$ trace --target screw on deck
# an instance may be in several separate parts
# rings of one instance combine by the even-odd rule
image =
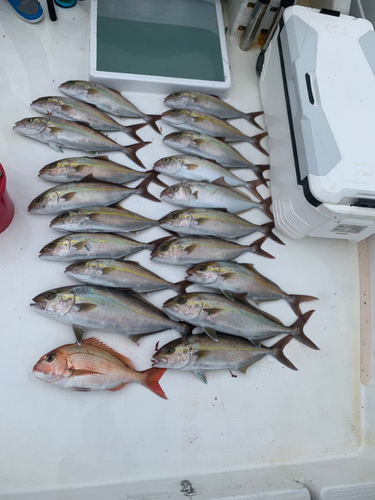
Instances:
[[[181,491],[186,496],[193,496],[197,494],[196,490],[193,487],[190,481],[188,480],[183,480],[180,482],[181,488],[182,486]]]

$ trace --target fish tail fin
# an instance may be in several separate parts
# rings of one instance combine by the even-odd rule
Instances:
[[[266,223],[261,226],[264,230],[265,234],[267,234],[268,237],[274,241],[282,245],[285,245],[285,243],[272,232],[272,228],[273,230],[275,227],[273,220],[272,222]]]
[[[260,185],[264,184],[264,181],[260,179],[255,179],[257,180],[254,180],[246,182],[246,187],[252,195],[256,198],[261,201],[263,200],[262,196],[259,194],[256,188]]]
[[[316,300],[320,300],[317,298],[312,296],[304,295],[289,295],[287,299],[292,309],[295,313],[297,316],[301,316],[302,312],[299,306],[300,302],[306,302]]]
[[[154,170],[150,170],[149,173],[150,171],[148,178],[152,179],[149,181],[152,182],[153,182],[161,187],[165,188],[168,187],[166,184],[159,179],[158,174],[159,173]]]
[[[266,234],[265,236],[257,240],[251,244],[248,248],[248,250],[258,255],[262,256],[266,258],[274,259],[275,257],[270,254],[262,249],[261,246],[264,243],[268,237]]]
[[[270,180],[266,178],[263,175],[265,171],[270,169],[270,165],[268,164],[258,164],[256,165],[255,166],[255,170],[259,178],[262,182],[264,184],[267,186],[267,182]]]
[[[298,318],[296,322],[292,325],[291,324],[290,330],[294,330],[293,336],[302,343],[313,349],[318,350],[320,349],[304,334],[303,329],[304,326],[312,314],[313,314],[314,310],[312,310],[307,312]]]
[[[156,121],[158,121],[161,119],[161,115],[147,115],[147,122],[150,127],[159,134],[161,135],[161,134],[160,130],[156,124]]]
[[[123,125],[122,130],[127,134],[133,139],[142,143],[143,141],[142,139],[136,132],[147,125],[147,123],[139,123],[141,124],[137,124],[129,126],[124,126]]]
[[[263,129],[255,120],[255,118],[264,114],[263,110],[259,112],[257,112],[245,113],[247,114],[243,117],[246,119],[252,124],[261,130],[263,130]]]
[[[178,294],[185,294],[186,292],[186,288],[193,285],[194,284],[186,280],[184,280],[174,284],[176,290]]]
[[[123,152],[135,163],[139,166],[143,168],[146,168],[136,155],[136,152],[147,145],[151,143],[150,142],[142,143],[144,142],[140,143],[139,143],[123,147]]]
[[[191,335],[195,327],[195,326],[192,325],[187,323],[177,323],[175,327],[176,330],[184,337]]]
[[[254,147],[267,156],[269,156],[269,153],[262,147],[260,143],[262,139],[266,137],[268,135],[267,131],[262,133],[255,136],[250,137],[248,142],[250,142]]]
[[[166,368],[157,368],[155,367],[141,372],[145,377],[143,383],[144,386],[154,393],[160,397],[164,399],[168,399],[166,395],[159,384],[160,379],[166,370]]]
[[[156,250],[159,246],[168,241],[176,237],[173,236],[171,235],[169,236],[163,237],[158,239],[151,242],[150,241],[150,246],[151,244],[153,250]]]
[[[298,371],[294,364],[286,357],[283,351],[284,349],[294,337],[291,335],[287,335],[270,347],[266,347],[270,351],[267,353],[273,356],[281,363],[289,368],[293,370]],[[266,346],[262,346],[263,348]]]
[[[160,203],[161,201],[149,192],[147,188],[152,181],[153,179],[152,177],[148,176],[135,188],[140,190],[139,195],[140,196],[152,201]]]
[[[272,220],[273,220],[273,215],[271,211],[270,212],[270,207],[272,202],[272,198],[270,197],[266,198],[268,199],[263,200],[260,204],[259,209]]]

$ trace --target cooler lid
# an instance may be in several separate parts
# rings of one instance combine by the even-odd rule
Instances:
[[[315,9],[296,6],[285,9],[278,41],[283,74],[298,181],[303,186],[307,200],[317,207],[321,202],[350,204],[362,198],[375,199],[375,35],[372,24],[366,20],[340,15],[331,15]]]

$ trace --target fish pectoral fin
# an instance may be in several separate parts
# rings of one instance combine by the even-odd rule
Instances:
[[[78,312],[88,312],[96,308],[97,306],[97,305],[89,303],[78,303],[80,304],[75,304],[76,309],[77,307]]]
[[[117,391],[121,389],[126,385],[130,383],[128,382],[124,382],[126,383],[123,383],[113,388],[109,389],[106,390],[110,391],[114,392]]]
[[[74,197],[76,194],[76,192],[70,192],[68,193],[67,193],[61,196],[61,199],[63,199],[67,201],[69,201],[74,198]]]
[[[106,275],[112,273],[112,272],[117,270],[116,269],[115,267],[105,267],[101,269],[103,275]]]
[[[199,195],[198,191],[195,191],[192,196],[196,199],[198,199]]]
[[[85,241],[81,241],[74,244],[74,247],[76,250],[87,249],[85,250],[90,251],[92,247],[92,246],[89,242]]]
[[[187,169],[187,170],[191,171],[196,169],[200,166],[198,164],[194,164],[190,163],[192,164],[185,164],[185,165]]]
[[[190,254],[197,248],[197,244],[193,244],[189,246],[184,249],[184,251],[188,254]]]
[[[196,218],[198,219],[194,219],[194,222],[198,225],[202,225],[210,221],[208,220],[210,219],[204,218]]]
[[[195,371],[193,372],[194,374],[202,383],[207,384],[207,380],[205,374],[203,370],[198,370],[200,371]]]
[[[218,341],[217,335],[215,330],[212,328],[208,327],[204,327],[203,329],[204,331],[212,340],[217,341]]]
[[[233,301],[234,301],[234,298],[232,294],[229,290],[222,290],[222,293],[229,299]]]
[[[223,311],[222,310],[221,308],[206,308],[208,309],[204,309],[207,315],[212,316]]]
[[[87,89],[87,94],[91,96],[94,96],[100,93],[98,90],[94,89],[89,89],[88,91]]]
[[[237,369],[241,372],[241,373],[246,374],[247,369],[252,365],[256,363],[258,360],[259,362],[259,358],[256,359],[245,365]]]
[[[103,374],[100,372],[90,370],[78,369],[71,369],[70,372],[69,378],[80,376],[96,374]]]
[[[85,333],[85,329],[80,326],[76,325],[73,325],[73,330],[76,340],[79,345],[81,345],[84,333]]]
[[[201,350],[203,351],[199,351],[193,355],[197,358],[195,359],[202,359],[210,354],[210,351],[206,350]]]
[[[225,273],[220,276],[224,279],[224,280],[232,278],[236,276],[236,273],[227,272],[229,273]]]
[[[63,104],[65,105],[61,105],[61,110],[65,112],[71,111],[73,109],[72,106],[71,106],[67,104]]]
[[[60,153],[63,153],[63,151],[61,147],[57,144],[51,141],[49,141],[48,144],[51,148]]]

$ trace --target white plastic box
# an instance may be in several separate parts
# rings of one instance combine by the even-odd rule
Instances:
[[[349,245],[346,241],[315,238],[293,240],[285,237],[285,247],[268,240],[263,248],[277,257],[273,260],[246,254],[239,261],[254,263],[256,268],[291,293],[315,295],[321,300],[303,306],[303,310],[316,309],[304,331],[322,349],[316,352],[294,341],[287,346],[286,354],[300,369],[296,373],[267,358],[251,368],[246,376],[231,377],[228,372],[207,373],[208,386],[204,386],[190,373],[165,373],[160,382],[169,399],[165,401],[135,383],[118,392],[79,393],[60,390],[35,378],[30,369],[42,354],[73,339],[68,326],[33,312],[29,306],[32,297],[44,290],[73,282],[63,275],[64,263],[42,261],[37,254],[42,246],[61,234],[48,228],[50,217],[28,215],[27,208],[31,200],[50,185],[36,177],[41,166],[63,157],[83,154],[73,150],[58,154],[46,145],[18,135],[11,129],[16,120],[36,114],[28,106],[38,96],[58,94],[57,85],[65,80],[87,78],[88,2],[78,2],[74,9],[58,10],[58,27],[46,19],[38,26],[20,22],[6,2],[0,6],[0,68],[2,80],[0,139],[1,161],[7,172],[9,193],[15,204],[15,219],[0,237],[0,500],[186,500],[180,481],[189,479],[199,500],[375,500],[375,423],[375,375],[372,297],[374,281],[375,246],[372,239],[359,245]],[[260,110],[258,80],[254,70],[257,53],[244,53],[229,43],[229,58],[234,78],[228,101],[246,111]],[[147,369],[157,341],[164,343],[178,335],[169,331],[143,340],[137,348],[120,335],[95,331],[95,335],[133,360],[137,369]],[[173,154],[149,126],[139,131],[143,139],[154,142],[138,153],[149,169],[158,158]],[[152,203],[134,195],[124,202],[124,207],[154,218],[162,217],[175,207]],[[130,100],[151,114],[165,110],[161,95],[148,93],[126,93]],[[185,270],[151,263],[146,250],[133,257],[170,281],[183,279]],[[296,319],[286,303],[275,303],[261,306],[289,325]],[[264,163],[264,157],[248,144],[240,144],[237,148],[254,163]],[[166,235],[161,229],[153,228],[133,236],[145,242]],[[174,293],[166,291],[146,297],[159,306]],[[249,135],[258,131],[242,119],[235,124]],[[110,157],[131,166],[129,161],[119,152]],[[128,139],[123,133],[110,134],[123,144]],[[158,195],[160,188],[152,184],[151,193]],[[164,135],[173,128],[162,125]]]
[[[300,238],[306,235],[359,241],[375,233],[375,183],[374,170],[375,144],[373,139],[375,106],[375,34],[370,21],[298,6],[286,9],[279,27],[267,51],[260,84],[262,101],[270,140],[271,188],[276,226],[291,237]]]
[[[231,80],[227,52],[221,4],[220,0],[92,0],[90,12],[90,40],[89,77],[96,82],[119,90],[169,93],[179,90],[191,89],[225,96],[230,87]],[[191,48],[187,39],[185,45],[178,42],[185,32],[191,33]],[[133,72],[120,72],[116,68],[127,67],[135,68]],[[188,67],[194,68],[195,78],[188,76]],[[128,34],[134,28],[135,43]],[[184,53],[180,54],[175,49],[181,45]],[[118,33],[113,31],[121,21],[127,25],[118,25]],[[147,74],[148,66],[155,71],[151,74]],[[211,51],[206,48],[214,44]],[[132,60],[135,52],[137,60]]]

